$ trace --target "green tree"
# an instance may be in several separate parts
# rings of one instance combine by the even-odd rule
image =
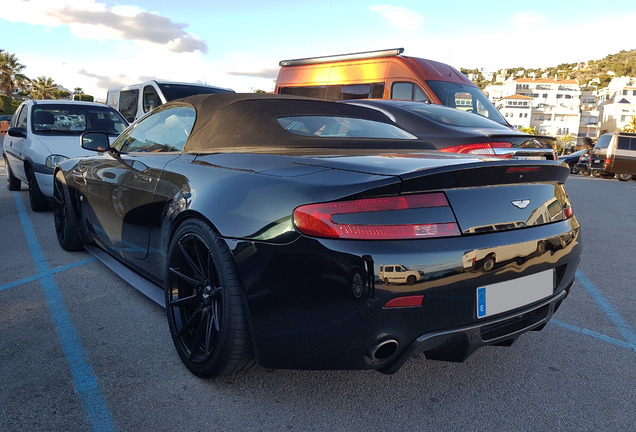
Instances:
[[[13,54],[6,52],[0,52],[0,89],[7,97],[12,97],[14,88],[27,86],[30,80],[22,73],[26,66],[20,63],[17,57]]]
[[[571,134],[567,134],[567,135],[558,136],[557,139],[557,151],[559,156],[564,155],[565,153],[565,149],[569,147],[571,147],[575,144],[575,140],[573,136]]]
[[[32,99],[55,99],[59,93],[57,87],[52,78],[43,76],[41,76],[31,83],[30,95]]]
[[[520,131],[528,134],[537,135],[538,133],[538,132],[535,127],[520,127],[519,129]]]
[[[73,92],[73,95],[83,95],[84,93],[83,89],[79,87],[76,87]]]
[[[630,122],[620,130],[623,132],[632,133],[636,133],[636,115],[634,116],[632,116]]]

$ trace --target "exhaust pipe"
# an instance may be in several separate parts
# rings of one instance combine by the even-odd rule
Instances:
[[[397,340],[393,339],[385,339],[375,344],[368,349],[365,355],[364,359],[367,364],[374,366],[380,365],[381,364],[393,357],[393,356],[397,351],[399,344]]]

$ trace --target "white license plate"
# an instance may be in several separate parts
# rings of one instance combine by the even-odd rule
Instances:
[[[513,159],[520,160],[543,160],[546,158],[539,156],[514,156]]]
[[[597,159],[592,162],[596,163],[600,163],[601,161]]]
[[[546,298],[553,294],[553,270],[547,270],[542,272],[527,276],[495,284],[477,288],[476,293],[477,318],[483,318],[518,308]]]

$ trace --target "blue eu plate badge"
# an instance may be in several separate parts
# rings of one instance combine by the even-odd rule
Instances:
[[[482,317],[486,316],[486,287],[482,287],[477,289],[477,314],[478,318],[482,318]]]

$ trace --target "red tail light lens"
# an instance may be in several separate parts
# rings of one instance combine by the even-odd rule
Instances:
[[[312,204],[300,206],[294,210],[293,217],[295,226],[302,233],[310,236],[328,238],[374,240],[425,238],[455,236],[461,235],[456,222],[439,222],[426,220],[416,224],[363,224],[339,223],[334,221],[333,217],[337,215],[370,213],[374,212],[429,208],[434,207],[450,207],[448,201],[443,193],[426,194],[366,199],[348,201]]]
[[[467,154],[485,155],[496,156],[510,159],[511,155],[497,155],[494,149],[497,148],[512,148],[512,144],[505,142],[494,142],[490,143],[483,143],[467,144],[448,147],[442,148],[438,151],[447,152]]]

